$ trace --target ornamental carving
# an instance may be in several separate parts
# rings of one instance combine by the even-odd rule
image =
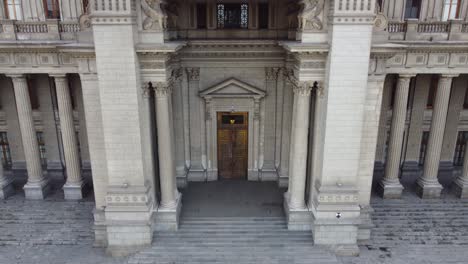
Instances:
[[[162,0],[142,0],[141,3],[142,10],[145,16],[144,20],[142,25],[144,30],[162,30],[166,29],[167,25],[167,15],[164,11],[162,7]]]
[[[323,24],[319,17],[318,17],[323,10],[324,2],[323,0],[300,0],[299,2],[300,8],[297,16],[298,20],[298,28],[304,30],[323,30]]]
[[[375,18],[374,21],[374,27],[379,31],[385,31],[383,30],[387,29],[388,24],[388,20],[386,16],[382,13],[378,13]]]
[[[296,86],[293,86],[293,90],[296,95],[303,96],[310,96],[312,89],[315,86],[313,82],[298,82],[300,83]]]

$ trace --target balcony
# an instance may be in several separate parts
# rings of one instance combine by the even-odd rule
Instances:
[[[54,20],[40,21],[27,21],[5,20],[0,20],[0,40],[10,40],[8,41],[22,40],[76,40],[76,36],[80,29],[78,22],[66,22]]]
[[[387,30],[389,34],[389,40],[394,40],[399,41],[403,40],[412,41],[468,41],[468,22],[460,20],[452,20],[445,22],[436,21],[432,22],[424,22],[413,19],[409,19],[403,22],[397,21],[390,21]]]

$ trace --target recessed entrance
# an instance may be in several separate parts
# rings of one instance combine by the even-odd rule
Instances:
[[[217,112],[217,135],[218,143],[217,141],[218,151],[218,175],[223,179],[247,179],[248,157],[248,112]]]

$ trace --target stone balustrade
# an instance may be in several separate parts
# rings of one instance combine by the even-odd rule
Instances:
[[[64,22],[55,20],[39,21],[26,21],[4,20],[0,20],[0,40],[72,40],[76,39],[76,33],[80,31],[78,21],[70,21]]]
[[[461,20],[439,21],[428,22],[415,19],[409,19],[405,21],[390,21],[388,25],[387,31],[389,34],[389,40],[412,40],[429,41],[452,40],[468,40],[468,23]]]

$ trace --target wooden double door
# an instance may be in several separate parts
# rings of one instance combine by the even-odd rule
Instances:
[[[248,159],[248,112],[217,112],[217,144],[218,148],[217,152],[218,158],[218,174],[221,179],[247,179]]]

